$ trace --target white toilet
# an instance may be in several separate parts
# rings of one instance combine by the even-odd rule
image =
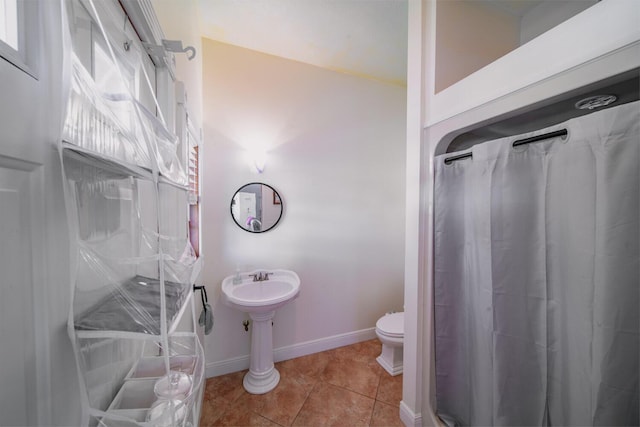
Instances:
[[[387,314],[378,320],[376,324],[376,334],[382,343],[382,352],[376,359],[381,366],[392,376],[398,375],[403,372],[403,349],[404,327],[404,312]]]

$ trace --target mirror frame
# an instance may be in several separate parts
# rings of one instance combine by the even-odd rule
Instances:
[[[284,209],[284,203],[282,198],[278,191],[272,186],[261,182],[250,182],[239,187],[233,194],[231,198],[230,205],[230,214],[235,224],[241,229],[246,232],[257,234],[266,232],[271,230],[276,227],[279,223],[283,215]],[[255,184],[263,185],[267,187],[273,191],[274,197],[277,196],[280,206],[280,212],[278,217],[274,224],[268,228],[257,231],[250,230],[242,226],[236,219],[233,213],[233,204],[235,196],[244,188]]]

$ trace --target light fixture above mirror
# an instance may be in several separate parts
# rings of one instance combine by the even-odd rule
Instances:
[[[256,149],[247,150],[245,156],[250,167],[253,171],[259,174],[263,173],[266,165],[267,156],[265,151]]]

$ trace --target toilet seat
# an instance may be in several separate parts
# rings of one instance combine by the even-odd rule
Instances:
[[[386,315],[379,319],[376,324],[376,328],[379,333],[385,336],[392,338],[403,338],[404,334],[404,312]]]

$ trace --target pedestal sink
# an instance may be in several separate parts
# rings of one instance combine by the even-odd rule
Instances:
[[[227,305],[238,310],[248,313],[253,322],[250,357],[250,370],[245,376],[243,382],[244,388],[251,394],[264,394],[276,387],[280,378],[279,372],[275,369],[273,359],[272,320],[276,309],[296,298],[299,294],[300,280],[297,274],[292,271],[276,269],[277,270],[258,270],[240,274],[240,280],[234,275],[225,278],[222,283],[222,292],[223,302]]]

